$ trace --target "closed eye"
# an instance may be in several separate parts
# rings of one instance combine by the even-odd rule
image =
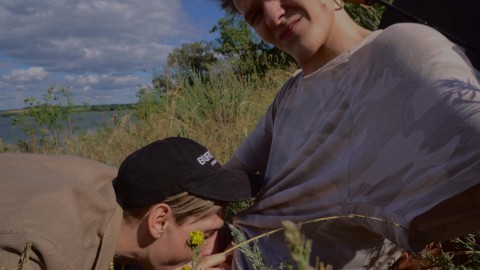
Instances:
[[[216,232],[218,231],[216,230],[212,230],[204,232],[204,239],[207,239],[211,236]]]

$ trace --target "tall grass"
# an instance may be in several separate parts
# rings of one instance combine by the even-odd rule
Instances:
[[[193,82],[179,78],[166,89],[145,88],[140,91],[141,95],[135,110],[117,120],[113,126],[106,126],[98,131],[64,137],[61,152],[85,157],[116,166],[131,152],[155,140],[171,136],[181,136],[191,138],[207,146],[216,156],[219,161],[223,162],[232,156],[233,152],[244,139],[264,112],[271,101],[276,91],[292,72],[294,68],[287,70],[271,70],[261,77],[255,75],[239,78],[228,64],[220,67],[212,67],[209,78],[206,84],[202,77],[193,75]]]

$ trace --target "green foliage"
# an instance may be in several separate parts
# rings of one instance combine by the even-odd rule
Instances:
[[[162,106],[161,105],[163,101],[163,97],[165,96],[165,92],[158,88],[143,87],[137,91],[137,95],[138,101],[134,108],[135,115],[138,119],[143,120],[147,119],[152,115],[160,112]]]
[[[476,270],[480,269],[480,232],[468,235],[464,237],[460,237],[444,243],[439,243],[440,253],[436,256],[427,257],[433,261],[433,266],[446,270]]]
[[[167,62],[169,67],[176,71],[174,72],[184,78],[190,78],[192,74],[196,74],[201,76],[205,78],[207,74],[209,66],[213,64],[217,61],[211,43],[203,41],[191,43],[186,43],[182,44],[180,48],[175,48],[172,53],[169,54]]]
[[[232,57],[247,60],[251,60],[247,57],[255,56],[259,51],[266,51],[272,47],[263,41],[253,32],[251,28],[241,16],[237,14],[232,14],[226,13],[224,17],[220,19],[217,23],[211,30],[212,33],[219,32],[220,37],[216,39],[219,46],[215,48],[215,51],[228,58]]]
[[[294,60],[289,56],[260,39],[252,29],[246,22],[241,15],[232,13],[225,13],[225,16],[219,20],[215,26],[211,30],[211,32],[218,32],[220,36],[216,40],[215,52],[223,56],[234,68],[236,73],[244,75],[250,75],[255,73],[259,75],[263,74],[270,68],[286,67],[294,64]]]
[[[254,270],[271,270],[272,268],[265,265],[261,256],[261,251],[258,245],[258,241],[256,240],[249,244],[243,245],[238,248],[251,264]],[[246,239],[242,232],[233,226],[234,225],[228,224],[229,228],[234,239],[236,244],[241,243],[246,241]]]
[[[284,233],[287,246],[288,246],[292,258],[297,264],[295,268],[293,265],[286,265],[289,270],[297,269],[308,270],[331,270],[334,268],[330,265],[325,266],[324,263],[319,261],[317,256],[316,264],[314,268],[310,265],[311,250],[312,244],[312,240],[305,237],[300,231],[300,226],[288,220],[281,222],[285,229]]]
[[[456,238],[449,242],[456,251],[457,255],[457,258],[453,257],[459,261],[458,255],[463,255],[463,261],[461,262],[463,270],[469,270],[480,269],[480,231],[474,234],[470,234],[465,237]]]
[[[283,221],[282,223],[285,228],[285,232],[284,233],[287,244],[291,254],[292,259],[297,263],[297,269],[306,269],[310,264],[310,257],[312,244],[312,240],[304,238],[306,237],[300,233],[300,229],[297,225],[290,221]],[[292,266],[287,268],[292,270],[295,268]]]
[[[243,111],[241,102],[246,99],[252,89],[245,87],[245,84],[232,84],[235,80],[235,74],[227,67],[223,70],[231,72],[222,72],[220,76],[209,76],[213,81],[207,84],[203,82],[201,76],[194,74],[192,84],[186,84],[182,85],[182,89],[188,97],[188,99],[182,99],[177,103],[178,115],[181,121],[188,120],[184,117],[194,117],[199,121],[212,120],[220,124],[234,123]],[[184,114],[185,111],[191,111],[187,114]],[[232,91],[233,87],[237,88]]]
[[[10,144],[5,144],[1,138],[0,139],[0,153],[15,152],[15,150],[14,146],[8,145]]]
[[[314,269],[310,264],[310,258],[311,254],[312,240],[306,238],[300,231],[300,226],[290,221],[283,221],[285,240],[290,252],[291,257],[296,264],[296,267],[289,262],[283,262],[276,268],[266,266],[263,261],[260,248],[258,246],[258,239],[280,231],[283,229],[276,229],[255,237],[249,240],[246,239],[242,232],[229,223],[228,226],[235,241],[235,246],[231,248],[228,252],[232,250],[237,249],[243,254],[254,269],[259,270],[267,270],[286,269],[291,270],[295,269],[308,270],[331,270],[333,269],[331,265],[325,265],[317,260],[315,267]]]
[[[372,30],[377,30],[380,23],[381,17],[385,9],[382,5],[376,3],[372,6],[361,5],[357,4],[349,3],[345,3],[345,9],[349,14],[353,20],[363,27]]]
[[[19,142],[19,147],[26,152],[31,152],[37,148],[54,148],[59,146],[59,136],[63,133],[68,132],[72,133],[74,129],[70,120],[70,116],[73,110],[73,102],[69,90],[65,88],[52,86],[43,97],[42,102],[32,97],[25,99],[25,104],[29,107],[23,112],[13,117],[12,124],[19,127],[29,138],[28,140]]]

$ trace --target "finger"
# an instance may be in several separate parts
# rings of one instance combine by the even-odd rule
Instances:
[[[192,267],[191,263],[190,263],[180,266],[174,268],[173,270],[178,270],[191,269]]]
[[[219,253],[220,254],[215,254],[208,256],[204,257],[199,264],[199,269],[208,269],[216,267],[221,264],[225,262],[227,260],[227,256],[225,254]]]

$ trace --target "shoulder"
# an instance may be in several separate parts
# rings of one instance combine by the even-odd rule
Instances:
[[[3,172],[7,172],[8,177],[15,178],[23,178],[25,182],[28,180],[33,181],[34,179],[47,181],[48,180],[55,181],[55,179],[64,181],[65,183],[70,182],[78,182],[83,184],[92,185],[95,189],[99,189],[105,182],[113,180],[116,177],[117,169],[111,166],[92,160],[81,157],[68,155],[27,154],[23,153],[5,153],[0,155],[0,167]],[[7,177],[4,173],[4,178]]]
[[[389,35],[396,36],[400,35],[404,37],[413,36],[411,37],[416,37],[416,39],[421,39],[425,37],[426,36],[420,36],[419,38],[418,34],[435,35],[441,35],[439,32],[431,27],[422,24],[416,23],[396,23],[384,29],[382,33],[384,35]]]
[[[296,85],[303,75],[301,74],[303,74],[301,69],[298,69],[292,74],[286,82],[285,82],[277,93],[275,98],[276,102],[283,99],[284,98],[296,87]]]
[[[373,61],[382,68],[387,68],[401,72],[406,72],[416,77],[420,75],[426,75],[432,79],[453,74],[472,73],[472,67],[462,48],[448,39],[438,31],[426,25],[411,23],[399,23],[391,26],[383,30],[366,46],[364,55],[358,57],[370,63]]]
[[[298,82],[303,75],[302,70],[298,69],[291,75],[277,92],[273,101],[269,107],[267,114],[267,116],[270,115],[272,121],[274,120],[278,109],[282,107],[290,94],[295,89]]]
[[[19,222],[32,219],[41,220],[46,217],[45,224],[48,224],[48,217],[54,217],[62,219],[68,216],[83,219],[77,214],[90,211],[94,215],[102,215],[116,207],[116,201],[111,182],[114,177],[115,170],[106,165],[93,161],[77,157],[56,155],[20,154],[0,154],[0,170],[2,174],[0,178],[0,219],[6,215],[10,215],[17,218]],[[97,213],[91,209],[98,209]]]
[[[72,207],[78,198],[84,196],[81,194],[90,194],[85,196],[91,198],[97,197],[114,201],[114,199],[105,196],[104,186],[111,186],[111,182],[116,175],[116,169],[107,165],[91,160],[79,157],[64,155],[19,154],[18,154],[0,154],[0,171],[2,171],[0,186],[0,201],[5,202],[9,202],[13,206],[22,207],[22,204],[30,204],[35,205],[36,200],[44,200],[48,202],[46,205],[62,208]],[[41,204],[39,208],[50,210],[51,208]],[[87,202],[82,202],[78,206],[82,206]]]
[[[390,26],[383,30],[381,32],[377,37],[372,40],[371,45],[378,52],[382,52],[391,54],[394,53],[398,53],[404,55],[400,57],[414,55],[430,55],[431,50],[446,49],[450,49],[455,45],[439,32],[431,27],[425,25],[412,23],[399,23]]]

